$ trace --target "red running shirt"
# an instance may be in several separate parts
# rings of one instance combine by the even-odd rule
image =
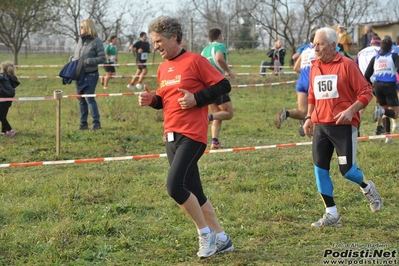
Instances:
[[[336,120],[334,118],[338,113],[345,110],[358,100],[366,107],[373,97],[371,85],[367,81],[354,61],[338,53],[331,63],[324,64],[318,60],[313,60],[310,72],[310,81],[308,101],[309,104],[314,104],[315,108],[312,114],[312,122],[320,124],[335,124]],[[350,124],[357,127],[360,120],[360,116],[357,112],[353,117]],[[328,84],[334,84],[330,89]]]
[[[158,88],[156,94],[162,98],[164,119],[164,134],[171,132],[179,133],[196,141],[207,144],[208,123],[208,106],[200,107],[195,106],[189,109],[182,109],[177,100],[185,95],[178,91],[178,87],[184,89],[192,93],[195,93],[216,84],[226,77],[210,64],[208,60],[201,55],[186,51],[186,52],[174,59],[166,61],[160,64],[157,74],[158,78]]]

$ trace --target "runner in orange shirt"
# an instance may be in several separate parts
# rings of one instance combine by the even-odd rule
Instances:
[[[216,253],[225,253],[234,249],[231,239],[224,232],[217,219],[214,208],[203,192],[198,166],[198,161],[206,149],[208,128],[208,105],[216,100],[220,96],[229,92],[231,88],[229,81],[202,56],[185,50],[181,47],[182,35],[181,23],[176,19],[162,16],[150,22],[149,28],[155,51],[159,52],[162,58],[167,60],[159,66],[157,74],[158,78],[158,87],[156,95],[152,95],[148,87],[144,85],[145,91],[139,95],[139,106],[150,106],[156,109],[163,108],[164,118],[164,137],[170,168],[167,179],[167,190],[169,194],[190,217],[196,226],[199,237],[199,250],[196,254],[201,258],[209,257]]]
[[[364,77],[355,62],[344,56],[336,51],[337,41],[337,36],[332,28],[323,28],[316,31],[314,42],[316,59],[312,61],[310,73],[310,83],[308,101],[308,112],[305,118],[304,131],[307,136],[313,136],[312,143],[312,153],[317,187],[326,208],[323,217],[310,225],[314,227],[335,226],[342,226],[341,217],[335,204],[333,192],[334,188],[330,174],[330,166],[334,148],[338,158],[339,169],[343,177],[359,185],[362,192],[369,202],[371,210],[375,212],[379,211],[383,203],[381,198],[377,191],[373,182],[364,180],[364,174],[356,165],[357,131],[360,118],[359,111],[367,106],[373,97],[371,86]]]

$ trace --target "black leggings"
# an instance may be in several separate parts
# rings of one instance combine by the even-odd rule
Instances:
[[[7,115],[10,107],[11,107],[12,103],[11,101],[8,101],[4,102],[0,102],[0,121],[2,125],[2,129],[1,132],[6,133],[6,132],[11,130],[12,128],[7,119]]]
[[[180,205],[187,201],[191,193],[195,195],[200,205],[201,206],[206,203],[207,199],[203,191],[197,162],[200,159],[206,148],[206,144],[195,141],[181,134],[174,133],[174,142],[166,142],[166,150],[170,168],[167,179],[167,193]]]

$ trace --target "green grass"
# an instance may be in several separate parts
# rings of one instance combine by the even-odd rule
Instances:
[[[169,166],[166,158],[45,166],[0,168],[0,265],[322,265],[324,249],[346,250],[332,245],[359,244],[386,244],[386,252],[398,248],[398,203],[398,140],[387,146],[382,139],[358,142],[358,164],[368,179],[373,180],[384,199],[384,206],[380,213],[372,213],[358,187],[341,177],[338,169],[336,155],[331,162],[331,175],[334,179],[336,201],[344,223],[343,228],[325,228],[316,231],[308,226],[323,214],[324,208],[315,186],[310,145],[285,148],[273,148],[261,150],[204,154],[199,163],[205,192],[214,205],[223,227],[234,241],[235,251],[229,254],[215,256],[201,261],[196,256],[198,244],[194,225],[166,193],[165,180]],[[56,156],[55,101],[15,101],[9,111],[9,120],[17,133],[14,139],[1,138],[0,163],[33,162],[87,158],[98,158],[165,153],[162,138],[162,115],[160,111],[138,106],[137,96],[97,97],[103,129],[99,131],[78,131],[79,115],[77,99],[62,99],[61,154]],[[223,123],[220,139],[225,148],[257,146],[310,141],[297,135],[298,121],[288,119],[278,131],[274,126],[274,118],[280,107],[296,108],[295,84],[269,87],[253,87],[233,89],[231,93],[235,112],[234,118]],[[22,79],[16,97],[52,96],[54,90],[63,89],[64,95],[75,94],[73,85],[63,86],[60,79]],[[276,82],[297,79],[296,74],[278,77],[251,75],[239,77],[231,81],[233,85]],[[21,56],[19,64],[65,64],[68,55],[28,55],[27,60]],[[265,51],[248,51],[241,55],[231,52],[229,64],[245,64],[258,65],[265,55]],[[364,136],[374,135],[375,128],[372,118],[372,108],[366,108],[360,133]],[[59,68],[36,69],[18,69],[17,75],[58,75]],[[128,79],[111,79],[107,93],[127,92]],[[132,74],[137,67],[118,67],[117,74]],[[120,55],[120,63],[134,62],[130,54]],[[258,72],[257,68],[236,68],[235,72]],[[147,78],[146,82],[153,91],[156,87],[155,78]],[[7,55],[1,54],[0,61],[13,59]],[[156,74],[156,67],[149,66],[150,74]],[[100,84],[96,93],[104,93]],[[351,248],[358,252],[362,248]]]

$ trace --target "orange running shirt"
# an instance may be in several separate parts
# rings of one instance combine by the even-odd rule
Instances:
[[[164,134],[171,132],[179,133],[193,140],[207,144],[208,123],[208,106],[200,107],[195,106],[189,109],[182,109],[177,100],[185,95],[178,91],[178,87],[184,89],[192,93],[195,93],[216,84],[226,77],[210,64],[208,60],[200,55],[187,51],[174,59],[166,61],[160,64],[157,74],[158,78],[158,88],[156,94],[162,98],[164,121]]]

